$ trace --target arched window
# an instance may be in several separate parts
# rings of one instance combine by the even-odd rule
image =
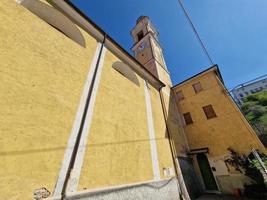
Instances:
[[[58,30],[69,38],[71,39],[80,45],[84,47],[86,46],[85,44],[85,40],[82,34],[76,25],[68,18],[60,12],[54,8],[38,0],[17,0],[17,2],[39,17],[50,25]]]
[[[140,84],[137,76],[134,72],[129,66],[122,62],[116,61],[118,62],[114,62],[112,66],[115,70],[121,74],[126,78],[135,84],[135,85],[140,86]]]

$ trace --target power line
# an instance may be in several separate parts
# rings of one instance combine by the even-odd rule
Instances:
[[[213,61],[212,61],[211,57],[208,52],[198,33],[188,13],[183,5],[181,0],[178,0],[180,6],[183,11],[183,12],[187,19],[196,37],[208,59],[212,66],[213,65],[214,65]]]

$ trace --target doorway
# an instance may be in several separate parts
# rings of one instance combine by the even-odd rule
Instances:
[[[193,159],[189,157],[178,157],[178,159],[181,170],[184,180],[189,196],[190,196],[191,200],[193,200],[202,195],[204,191],[203,190],[201,186],[198,178],[195,172],[195,170],[193,164]]]
[[[201,154],[197,154],[197,160],[202,176],[205,186],[206,190],[211,191],[218,191],[217,183],[216,182],[207,158],[205,154],[203,153],[199,153]]]

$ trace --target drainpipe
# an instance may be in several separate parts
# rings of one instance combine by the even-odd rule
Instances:
[[[176,160],[177,156],[175,152],[174,145],[171,140],[173,140],[172,139],[169,127],[167,121],[167,111],[165,105],[164,98],[162,92],[162,87],[161,89],[160,87],[159,92],[161,103],[162,108],[164,117],[165,124],[167,132],[169,144],[171,151],[173,164],[175,169],[175,174],[177,179],[177,183],[179,192],[180,199],[184,199],[184,195],[182,191],[181,184],[179,180],[179,175],[178,170],[179,166],[177,165]]]
[[[87,115],[87,111],[89,106],[89,101],[90,103],[93,88],[95,83],[96,75],[98,71],[99,64],[103,49],[106,38],[106,35],[104,35],[104,39],[103,39],[99,55],[98,56],[98,57],[95,70],[93,76],[91,84],[90,84],[88,93],[85,106],[83,113],[81,122],[77,137],[77,138],[75,142],[71,157],[71,158],[66,175],[63,186],[61,194],[61,200],[64,200],[66,196],[66,192],[68,184],[69,179],[74,166],[77,154],[81,139],[82,133],[84,127],[85,121]]]

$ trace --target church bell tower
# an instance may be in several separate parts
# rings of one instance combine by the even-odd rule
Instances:
[[[145,66],[148,71],[149,71],[155,76],[162,81],[162,82],[171,87],[172,85],[167,67],[164,58],[162,49],[158,38],[159,34],[158,32],[153,25],[150,20],[148,16],[142,16],[137,19],[136,26],[132,29],[131,34],[133,38],[134,42],[132,49],[135,55],[135,57],[139,62]]]

